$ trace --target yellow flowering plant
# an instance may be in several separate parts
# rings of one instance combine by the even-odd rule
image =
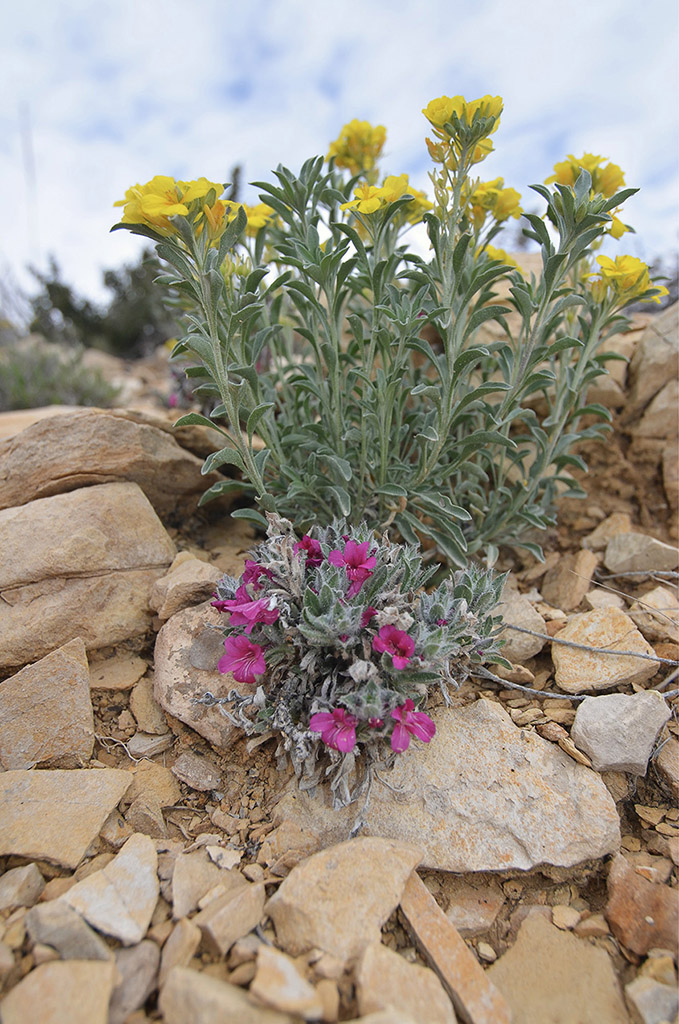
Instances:
[[[521,216],[520,195],[501,178],[480,182],[475,170],[491,151],[503,110],[500,97],[439,97],[426,105],[432,194],[411,187],[407,174],[382,174],[378,163],[386,130],[357,120],[347,123],[326,156],[308,159],[298,174],[279,166],[272,182],[257,182],[260,204],[246,208],[228,199],[223,186],[203,178],[190,183],[159,176],[126,192],[121,227],[152,237],[169,270],[160,283],[179,297],[187,312],[187,329],[175,348],[175,357],[187,360],[204,400],[214,405],[208,417],[192,412],[178,422],[207,424],[221,429],[225,446],[206,460],[204,472],[231,465],[239,476],[213,485],[203,499],[230,492],[249,500],[231,514],[267,525],[262,512],[287,517],[302,534],[315,522],[340,518],[381,530],[389,527],[409,544],[425,540],[429,555],[462,566],[471,554],[493,564],[501,544],[540,550],[525,534],[552,524],[557,490],[580,493],[568,471],[583,464],[573,445],[600,433],[603,423],[582,426],[586,413],[607,418],[606,409],[586,404],[586,388],[606,368],[600,342],[624,324],[623,308],[632,301],[658,301],[664,291],[651,283],[646,266],[628,256],[594,259],[595,248],[634,189],[625,189],[621,169],[590,154],[558,164],[552,186],[532,186],[545,203],[544,215],[523,213],[524,233],[541,247],[542,274],[528,278],[493,241],[509,219]],[[425,225],[431,248],[427,259],[408,250],[407,233],[419,221]],[[501,280],[506,298],[497,299]]]

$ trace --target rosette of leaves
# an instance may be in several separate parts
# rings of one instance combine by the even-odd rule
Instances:
[[[341,519],[298,540],[288,520],[269,514],[268,539],[257,548],[240,580],[226,576],[218,583],[215,604],[229,618],[223,629],[227,654],[220,662],[221,671],[233,671],[236,680],[252,686],[251,694],[234,689],[220,700],[207,693],[201,700],[208,705],[217,704],[225,715],[247,733],[272,734],[279,738],[278,756],[289,756],[302,788],[312,788],[328,775],[336,806],[344,806],[369,787],[375,768],[388,767],[410,741],[430,740],[435,728],[424,711],[433,687],[448,701],[448,687],[456,688],[483,662],[501,661],[497,636],[501,620],[493,611],[499,599],[504,578],[474,565],[453,573],[431,591],[425,589],[435,569],[424,566],[418,547],[391,543],[386,534],[378,539],[367,526],[350,527]]]

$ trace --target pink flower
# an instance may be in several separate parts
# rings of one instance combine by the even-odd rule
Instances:
[[[308,535],[304,535],[301,541],[297,542],[294,546],[295,552],[306,551],[306,567],[309,568],[321,565],[323,557],[319,541],[312,538]]]
[[[371,606],[367,606],[363,612],[361,617],[360,624],[360,628],[365,628],[373,617],[377,614],[377,609]]]
[[[311,718],[309,724],[310,730],[321,734],[322,741],[328,746],[342,752],[350,752],[356,744],[356,737],[355,730],[358,720],[344,709],[338,708],[330,712],[322,712],[314,714]]]
[[[409,663],[415,647],[414,641],[408,634],[392,625],[385,625],[379,631],[378,636],[374,637],[372,644],[374,650],[380,653],[387,652],[391,654],[394,668],[399,670],[405,668]]]
[[[259,581],[260,577],[264,575],[270,579],[273,579],[273,574],[270,569],[255,562],[253,560],[247,559],[245,562],[245,569],[242,575],[242,584],[247,584],[252,583],[255,590],[261,589],[262,585]]]
[[[436,730],[435,724],[427,714],[414,711],[414,702],[407,698],[403,705],[397,707],[391,711],[391,716],[397,723],[394,727],[391,738],[391,747],[396,752],[405,751],[409,745],[411,735],[425,743],[429,743],[435,734]]]
[[[371,729],[375,729],[380,728],[384,725],[383,719],[378,717],[369,717],[368,724]]]
[[[226,653],[220,660],[218,664],[219,671],[223,673],[232,672],[235,681],[251,684],[256,682],[255,675],[261,675],[267,670],[262,648],[242,635],[236,635],[225,639],[225,647]]]
[[[352,597],[360,591],[362,585],[371,575],[376,563],[376,557],[367,555],[370,542],[368,541],[360,544],[349,539],[345,544],[344,551],[334,550],[329,553],[328,561],[335,566],[345,566],[351,584],[347,592],[347,597]]]
[[[245,632],[249,634],[256,623],[273,624],[279,617],[279,610],[272,605],[272,598],[261,598],[253,600],[250,596],[244,584],[238,588],[234,599],[212,602],[213,606],[224,612],[230,612],[230,626],[245,626]]]

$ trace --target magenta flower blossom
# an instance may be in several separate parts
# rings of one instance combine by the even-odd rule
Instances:
[[[322,741],[328,746],[342,752],[350,752],[356,744],[356,734],[355,730],[359,720],[340,707],[330,712],[320,712],[313,715],[310,720],[309,725],[310,730],[321,734]]]
[[[304,535],[301,540],[294,545],[295,552],[306,551],[306,564],[307,568],[316,567],[322,565],[323,557],[319,541],[312,538],[308,535]]]
[[[404,751],[409,747],[411,735],[425,743],[429,743],[435,734],[436,730],[435,724],[426,713],[414,711],[414,703],[409,697],[402,705],[395,708],[391,711],[391,717],[396,721],[391,738],[391,747],[396,752]]]
[[[261,589],[262,585],[259,581],[261,576],[264,575],[270,579],[273,579],[273,574],[270,569],[255,562],[253,560],[247,559],[245,562],[245,568],[242,577],[242,583],[246,585],[252,583],[255,590]]]
[[[394,668],[399,670],[405,668],[409,663],[415,647],[414,641],[408,634],[392,625],[385,625],[379,631],[378,636],[374,637],[372,644],[374,650],[380,653],[387,652],[391,654]]]
[[[244,584],[237,589],[235,599],[211,602],[215,607],[224,612],[230,612],[230,626],[245,626],[245,633],[249,634],[256,623],[272,624],[279,618],[279,611],[273,604],[271,598],[252,599]]]
[[[360,623],[360,627],[364,628],[368,625],[370,621],[377,613],[377,609],[371,606],[367,606],[363,612],[361,618]]]
[[[262,648],[243,635],[236,635],[225,639],[225,647],[226,653],[219,661],[218,668],[221,673],[231,672],[236,681],[249,684],[255,684],[257,675],[263,674],[266,670],[266,664]]]
[[[340,567],[345,565],[348,577],[351,582],[346,597],[352,597],[359,592],[363,584],[371,575],[376,563],[376,558],[367,554],[370,542],[368,541],[360,544],[349,539],[345,544],[343,553],[338,549],[331,551],[328,556],[328,560],[331,564]]]
[[[368,724],[371,729],[375,729],[380,728],[384,725],[383,719],[378,717],[369,717]]]

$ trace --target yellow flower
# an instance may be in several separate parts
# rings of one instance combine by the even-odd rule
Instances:
[[[600,267],[600,279],[593,282],[595,294],[601,299],[604,289],[610,289],[615,297],[619,305],[625,305],[642,295],[653,287],[656,293],[640,300],[660,302],[662,296],[668,294],[668,290],[661,286],[654,286],[650,279],[648,266],[640,260],[629,255],[623,255],[612,259],[606,256],[598,256],[596,260]]]
[[[408,175],[404,173],[398,176],[392,175],[386,177],[380,191],[385,202],[392,202],[398,199],[406,193],[410,191],[408,184]]]
[[[490,245],[486,245],[481,251],[487,255],[489,259],[499,261],[512,267],[520,269],[519,265],[515,259],[503,249]]]
[[[175,178],[158,175],[145,184],[133,186],[126,191],[124,199],[115,202],[113,206],[124,206],[121,223],[142,224],[156,228],[162,234],[170,234],[176,231],[169,218],[173,216],[189,214],[188,207],[182,202]]]
[[[445,123],[450,121],[454,112],[461,119],[464,108],[464,100],[462,96],[449,97],[444,95],[429,102],[422,112],[434,127],[438,128],[442,128]]]
[[[344,125],[337,139],[330,144],[326,160],[335,159],[335,165],[339,168],[346,168],[354,175],[373,169],[380,154],[386,139],[386,128],[381,125],[373,126],[368,122],[354,119],[348,123]]]
[[[220,183],[214,183],[203,177],[194,181],[184,182],[180,181],[176,183],[180,190],[183,203],[187,204],[196,199],[204,198],[211,190],[215,191],[217,198],[221,195],[224,190],[224,185]]]
[[[433,204],[427,197],[424,191],[408,188],[408,191],[413,197],[412,201],[406,205],[404,209],[407,222],[411,224],[419,223],[422,219],[424,213],[434,208]]]
[[[518,218],[522,212],[520,204],[521,195],[514,189],[504,187],[504,181],[501,177],[492,181],[478,184],[471,194],[470,200],[472,219],[476,228],[480,228],[483,223],[488,211],[499,222],[506,220],[510,217]]]
[[[600,194],[607,198],[611,197],[625,185],[624,174],[619,166],[609,162],[602,166],[607,158],[589,153],[584,153],[582,157],[577,158],[571,154],[563,161],[554,164],[554,173],[544,181],[548,184],[555,182],[568,186],[573,187],[582,169],[587,170],[592,177],[592,184],[591,195]]]
[[[608,232],[613,238],[618,239],[625,233],[630,230],[628,226],[622,222],[618,216],[615,213],[611,214],[612,220],[610,227],[608,228]]]
[[[384,193],[382,189],[376,186],[366,184],[359,184],[354,190],[354,195],[356,198],[341,205],[340,209],[344,210],[349,209],[355,210],[360,213],[372,213],[378,210],[383,204]]]
[[[247,220],[246,235],[253,237],[275,216],[275,212],[271,207],[263,203],[252,205],[253,206],[243,205],[247,216]]]

